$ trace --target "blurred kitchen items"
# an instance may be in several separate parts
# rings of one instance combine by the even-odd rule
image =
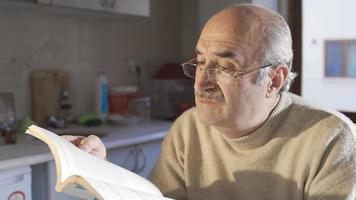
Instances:
[[[65,88],[62,88],[59,95],[59,109],[58,116],[49,116],[47,119],[47,125],[51,126],[55,128],[64,128],[67,124],[71,122],[72,120],[71,110],[72,106],[70,102],[69,93]]]
[[[188,109],[194,106],[194,90],[193,85],[194,83],[190,80],[185,80],[163,79],[161,80],[153,80],[150,85],[151,85],[150,91],[152,103],[151,110],[152,117],[160,119],[172,120],[179,116],[183,112]]]
[[[16,131],[15,131],[14,127],[9,127],[5,129],[2,133],[4,140],[5,144],[13,144],[17,142],[17,140]]]
[[[18,129],[20,133],[25,133],[25,132],[30,125],[35,124],[35,122],[29,117],[25,117],[24,119],[20,121],[18,125]]]
[[[189,79],[185,76],[181,67],[179,63],[168,63],[161,66],[154,79],[145,90],[150,94],[151,100],[151,116],[155,118],[161,119],[172,120],[179,116],[183,112],[188,109],[194,106],[194,80]]]
[[[132,125],[140,123],[143,121],[142,117],[134,115],[128,115],[130,114],[125,115],[117,114],[110,114],[108,118],[108,122],[109,122],[113,124],[120,125]]]
[[[129,113],[129,104],[132,98],[133,98],[138,95],[137,92],[138,89],[137,86],[116,86],[118,87],[114,87],[110,88],[109,99],[109,110],[111,115],[116,114],[125,115]]]
[[[131,100],[129,104],[129,114],[135,116],[141,117],[142,120],[145,121],[150,119],[151,113],[151,102],[150,97],[146,96],[142,96],[140,97],[136,97],[132,99]]]
[[[0,93],[0,130],[6,144],[11,144],[16,142],[17,138],[16,139],[15,124],[15,114],[14,97],[12,93]]]
[[[63,128],[65,127],[65,123],[64,120],[58,118],[54,116],[49,116],[46,123],[47,123],[47,125],[52,127],[55,128]]]
[[[155,79],[159,79],[170,80],[174,79],[175,80],[188,80],[190,79],[186,76],[185,76],[181,66],[179,63],[167,63],[162,66],[161,66],[155,76]]]
[[[45,125],[48,120],[49,116],[59,117],[61,109],[61,94],[64,90],[69,91],[70,76],[68,72],[64,70],[58,69],[36,69],[32,71],[31,76],[32,113],[34,121],[39,125]]]
[[[59,99],[59,108],[60,106],[59,117],[57,117],[65,122],[70,122],[72,119],[72,115],[71,111],[72,107],[70,97],[70,95],[67,89],[63,88],[62,88],[60,92]]]
[[[103,122],[99,119],[98,119],[96,115],[91,113],[90,114],[86,114],[78,116],[74,119],[74,122],[81,125],[88,126],[97,126],[101,124]]]
[[[108,82],[107,78],[104,73],[105,72],[99,71],[97,77],[97,82],[96,101],[96,113],[98,118],[104,122],[105,122],[108,116],[109,111],[108,92]]]

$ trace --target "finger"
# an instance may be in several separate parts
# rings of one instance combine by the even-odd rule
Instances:
[[[93,135],[89,135],[89,136],[85,138],[80,141],[79,148],[87,152],[95,151],[97,147],[98,149],[102,144],[101,140],[97,136]]]
[[[81,141],[86,137],[82,136],[68,135],[67,135],[62,135],[61,137],[75,145],[75,146],[79,146]]]

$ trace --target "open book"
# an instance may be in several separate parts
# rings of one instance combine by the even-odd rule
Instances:
[[[25,133],[30,134],[46,143],[49,147],[54,158],[56,166],[57,181],[55,187],[56,191],[66,193],[70,195],[86,199],[95,200],[160,200],[169,199],[164,197],[156,186],[144,178],[130,171],[120,167],[105,160],[103,160],[81,150],[61,137],[47,130],[34,125],[30,125]]]

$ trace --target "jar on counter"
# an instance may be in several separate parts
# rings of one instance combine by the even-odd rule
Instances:
[[[124,115],[129,113],[129,104],[132,98],[134,98],[137,94],[137,87],[135,86],[119,86],[117,87],[113,87],[110,89],[109,96],[109,110],[110,114],[117,114]]]
[[[8,127],[10,128],[6,128],[5,131],[4,129],[2,133],[5,144],[13,144],[17,142],[17,140],[16,131],[12,128]]]
[[[146,96],[141,96],[143,97],[138,97],[132,98],[129,104],[129,113],[132,115],[138,116],[142,118],[142,120],[149,120],[151,115],[151,102],[150,97]]]

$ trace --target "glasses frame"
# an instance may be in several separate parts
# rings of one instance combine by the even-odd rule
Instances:
[[[195,70],[198,69],[201,71],[204,70],[208,78],[212,75],[208,73],[215,70],[215,74],[219,73],[229,77],[235,79],[244,75],[260,70],[274,65],[271,64],[265,65],[255,69],[249,70],[244,72],[240,72],[236,70],[231,70],[232,73],[229,73],[222,70],[217,67],[205,69],[203,69],[200,67],[198,67],[197,60],[197,58],[194,58],[182,63],[181,66],[185,75],[190,78],[194,78],[193,79],[197,76],[192,76],[185,72],[187,71],[185,70],[187,65],[195,66]]]

